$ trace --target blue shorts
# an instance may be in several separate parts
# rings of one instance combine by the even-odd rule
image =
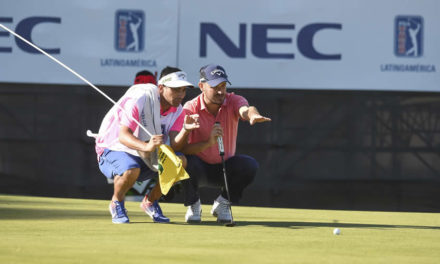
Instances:
[[[144,181],[152,178],[158,175],[158,173],[151,170],[140,157],[132,155],[126,152],[122,151],[113,151],[106,148],[100,157],[99,162],[99,168],[102,173],[109,179],[113,179],[117,175],[123,175],[125,171],[134,168],[140,168],[141,171],[137,181]]]

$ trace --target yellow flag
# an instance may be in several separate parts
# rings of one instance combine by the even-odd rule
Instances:
[[[177,156],[174,152],[169,146],[162,144],[159,148],[158,154],[159,166],[158,170],[159,174],[159,181],[161,189],[162,194],[166,195],[173,185],[177,182],[189,178],[189,176],[185,170],[182,165],[182,161]]]

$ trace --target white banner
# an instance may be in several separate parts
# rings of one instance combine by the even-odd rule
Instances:
[[[440,35],[437,30],[440,25],[440,0],[420,0],[416,1],[402,0],[322,0],[318,1],[302,0],[289,1],[279,0],[270,1],[260,0],[222,1],[221,4],[199,0],[194,0],[189,4],[180,7],[180,19],[179,64],[192,76],[197,76],[199,67],[209,63],[217,63],[225,67],[233,87],[242,88],[320,89],[440,91]],[[193,6],[203,7],[201,12]],[[196,82],[197,78],[190,80]]]
[[[136,72],[145,69],[157,73],[165,66],[178,66],[188,73],[191,81],[197,83],[199,67],[209,63],[218,63],[225,67],[234,88],[368,90],[415,91],[440,91],[440,34],[438,34],[440,1],[436,0],[290,0],[249,0],[216,2],[196,0],[181,1],[177,0],[148,1],[144,0],[109,1],[103,0],[85,1],[18,0],[0,2],[0,23],[25,36],[97,85],[131,85]],[[0,30],[0,82],[81,84],[82,82],[47,58],[17,40],[7,32]]]
[[[41,0],[37,1],[26,0],[0,1],[0,23],[26,38],[67,65],[93,83],[99,85],[120,85],[127,86],[132,84],[136,73],[141,70],[148,70],[154,73],[159,72],[163,67],[168,65],[175,66],[177,56],[178,4],[177,0],[148,1],[136,0],[115,1],[97,0],[90,1],[86,0],[66,1]],[[0,28],[0,82],[80,84],[83,82],[42,54],[37,54],[35,50]]]

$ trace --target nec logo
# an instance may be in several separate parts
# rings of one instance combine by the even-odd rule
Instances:
[[[61,18],[57,17],[42,17],[36,16],[26,18],[19,21],[14,31],[21,36],[31,42],[38,46],[46,52],[52,54],[60,54],[60,48],[44,48],[39,46],[38,43],[34,43],[31,38],[33,29],[38,25],[44,23],[52,23],[61,24]],[[37,54],[41,53],[31,47],[21,40],[15,37],[16,46],[21,50],[30,53]],[[11,47],[0,46],[0,53],[12,53],[13,48]],[[13,23],[13,17],[0,17],[0,23]],[[0,37],[10,37],[9,32],[0,31]]]
[[[420,16],[397,16],[395,19],[395,43],[394,47],[395,55],[401,57],[421,57],[423,54],[423,18]]]
[[[144,48],[144,22],[145,20],[143,11],[139,10],[119,10],[116,12],[115,41],[115,47],[117,51],[130,52],[141,52]]]
[[[247,24],[239,24],[239,42],[237,47],[217,24],[213,23],[201,23],[200,32],[200,57],[207,57],[207,40],[209,36],[226,55],[232,58],[246,58],[246,45],[247,41],[246,36]],[[251,52],[255,57],[267,59],[293,59],[295,55],[292,53],[281,53],[269,52],[268,48],[268,44],[273,43],[283,43],[290,44],[293,42],[292,38],[268,37],[270,30],[285,30],[292,31],[296,28],[294,24],[251,24]],[[342,24],[330,23],[315,23],[304,26],[299,32],[297,38],[297,46],[300,53],[307,58],[315,60],[341,60],[341,54],[326,54],[317,50],[314,45],[314,36],[323,30],[342,30]]]

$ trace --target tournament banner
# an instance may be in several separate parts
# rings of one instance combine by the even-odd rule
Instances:
[[[130,86],[133,82],[135,74],[139,71],[146,70],[156,73],[168,65],[175,66],[177,57],[178,1],[174,0],[150,1],[134,0],[116,1],[88,0],[65,1],[41,0],[37,1],[27,0],[16,0],[0,2],[0,23],[19,34],[76,71],[94,84],[99,85],[113,85]],[[25,43],[6,31],[0,29],[0,82],[33,83],[66,84],[83,84],[80,80]]]
[[[177,66],[187,72],[191,82],[198,83],[198,68],[209,63],[218,63],[225,67],[233,88],[369,90],[406,91],[440,91],[440,37],[437,28],[440,23],[440,1],[436,0],[370,0],[314,0],[270,1],[252,0],[212,2],[197,0],[184,1],[180,0],[146,1],[138,0],[116,1],[17,0],[0,2],[0,22],[36,44],[95,84],[126,86],[132,84],[135,72],[146,69],[156,73],[166,66]],[[78,79],[4,30],[0,29],[0,82],[67,84],[82,84]]]
[[[180,66],[188,72],[192,82],[198,82],[198,69],[202,66],[211,63],[217,63],[225,67],[233,88],[298,89],[375,90],[404,91],[440,91],[440,36],[438,29],[440,22],[440,0],[420,0],[416,1],[402,0],[314,0],[271,1],[253,0],[210,2],[199,0],[192,0],[190,4],[181,5],[179,11],[180,22],[178,59]],[[201,13],[196,7],[204,7]]]

